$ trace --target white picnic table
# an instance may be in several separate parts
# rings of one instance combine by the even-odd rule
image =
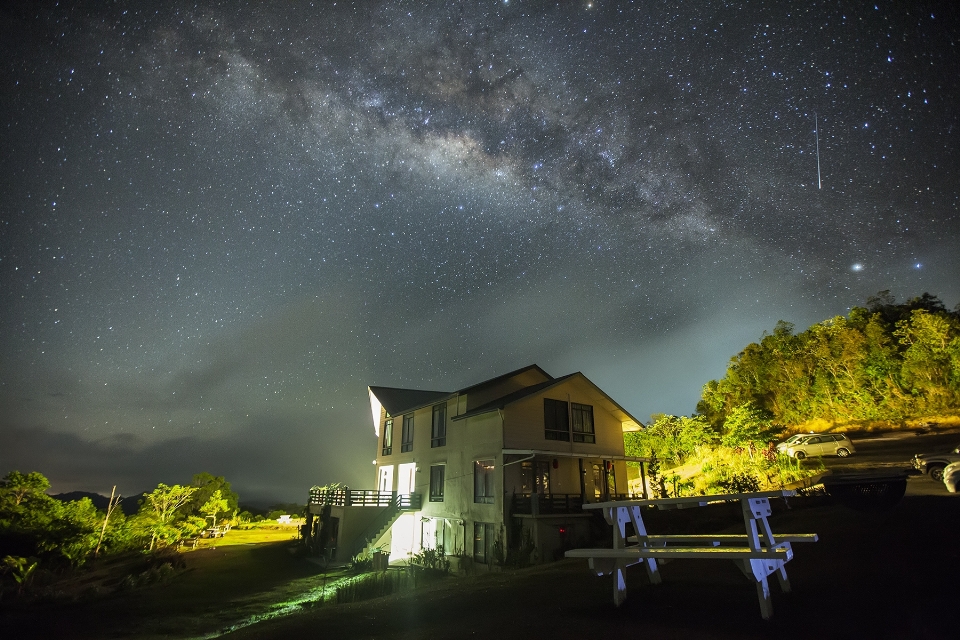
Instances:
[[[601,510],[607,522],[613,525],[613,548],[576,549],[567,551],[565,555],[570,558],[587,558],[589,566],[598,575],[613,575],[613,601],[617,607],[626,599],[625,569],[629,566],[643,562],[652,585],[662,582],[657,560],[682,558],[731,559],[749,579],[755,580],[762,618],[767,619],[773,616],[768,577],[775,573],[783,592],[791,591],[785,565],[793,556],[792,542],[817,542],[817,534],[773,534],[767,519],[771,514],[770,498],[781,498],[796,495],[792,490],[670,498],[618,501],[584,504],[582,508]],[[649,535],[643,520],[643,509],[653,506],[664,510],[698,507],[713,503],[740,501],[745,529],[745,534],[667,535]],[[636,535],[627,536],[627,523],[631,523]]]

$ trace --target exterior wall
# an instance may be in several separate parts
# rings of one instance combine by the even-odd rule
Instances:
[[[480,388],[446,401],[446,445],[431,448],[432,405],[414,411],[413,451],[401,452],[403,415],[394,416],[392,454],[381,455],[386,414],[381,415],[374,483],[379,479],[379,469],[389,464],[393,467],[391,491],[398,490],[399,464],[415,464],[415,492],[422,496],[422,510],[401,515],[392,530],[373,546],[390,545],[393,561],[435,538],[429,533],[440,527],[446,553],[473,556],[474,523],[488,523],[510,535],[512,494],[523,492],[521,463],[504,466],[503,448],[555,452],[559,455],[541,454],[535,459],[549,463],[550,493],[580,495],[582,490],[586,501],[595,500],[593,465],[603,465],[613,456],[623,456],[623,424],[613,412],[614,404],[590,383],[576,376],[548,389],[507,405],[504,409],[453,421],[454,417],[493,398],[544,381],[538,371],[532,370]],[[595,444],[546,440],[544,431],[544,397],[593,406]],[[551,561],[557,548],[568,547],[589,533],[589,520],[579,513],[522,518],[523,526],[529,529],[538,546],[539,561]],[[474,463],[478,460],[494,460],[494,496],[491,504],[474,503]],[[430,466],[445,465],[444,501],[430,502]],[[621,459],[611,464],[618,494],[628,493],[626,464]],[[342,527],[341,539],[349,546],[345,531]],[[510,455],[507,461],[517,461],[519,457]]]
[[[590,385],[575,378],[511,404],[504,409],[505,435],[504,448],[554,450],[569,453],[582,453],[590,457],[601,457],[605,455],[624,455],[623,424],[606,408],[608,401]],[[593,406],[596,443],[579,443],[549,440],[545,440],[543,410],[544,398],[584,404]]]
[[[394,416],[393,452],[389,455],[382,455],[383,431],[386,415],[381,416],[381,435],[377,444],[377,466],[374,472],[374,483],[378,480],[380,467],[391,464],[394,468],[391,490],[397,491],[399,478],[397,470],[401,464],[416,464],[415,491],[422,496],[422,510],[400,516],[390,543],[392,557],[395,561],[412,536],[414,552],[422,546],[425,526],[437,527],[436,523],[423,523],[424,518],[442,520],[444,547],[447,552],[472,554],[473,522],[503,523],[503,488],[500,467],[502,463],[502,423],[499,413],[494,412],[455,422],[450,419],[456,415],[457,399],[451,399],[447,404],[446,445],[431,448],[431,439],[433,408],[429,406],[414,411],[414,428],[413,449],[409,452],[400,452],[403,416]],[[485,459],[494,460],[495,475],[494,504],[474,504],[474,461]],[[430,502],[430,466],[445,465],[444,497],[442,502]]]
[[[346,562],[350,560],[351,546],[356,539],[373,521],[382,510],[378,507],[360,507],[352,506],[348,507],[332,506],[330,516],[339,519],[339,526],[337,542],[337,551],[335,559],[338,562]]]

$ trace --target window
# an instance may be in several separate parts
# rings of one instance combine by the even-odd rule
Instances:
[[[412,451],[413,447],[414,423],[414,414],[410,414],[403,416],[401,452],[407,452]]]
[[[429,502],[443,502],[444,496],[445,465],[432,465],[430,468],[430,485]]]
[[[432,419],[432,424],[431,447],[438,447],[445,446],[446,442],[446,422],[445,418],[446,412],[446,403],[433,406]]]
[[[475,460],[474,495],[474,503],[494,504],[494,460]]]
[[[493,561],[493,548],[495,537],[495,525],[491,523],[474,522],[474,561],[480,563],[487,564]]]
[[[392,454],[393,418],[388,418],[384,424],[382,455],[386,456]]]
[[[571,403],[573,442],[595,443],[595,434],[593,416],[593,406],[575,403]]]
[[[550,440],[570,441],[567,408],[567,402],[545,398],[544,405],[545,439]]]
[[[533,493],[544,494],[550,494],[550,462],[543,460],[538,461],[525,461],[521,462],[521,493],[529,494]]]

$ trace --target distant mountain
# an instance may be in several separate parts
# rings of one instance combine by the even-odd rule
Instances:
[[[89,498],[96,508],[102,511],[107,509],[110,497],[96,493],[80,491],[74,491],[65,493],[57,494],[50,496],[63,502],[75,501],[84,498]],[[140,502],[146,494],[146,492],[129,496],[121,496],[120,508],[126,516],[130,516],[136,514],[139,509]]]
[[[68,502],[80,500],[84,498],[89,498],[96,508],[103,511],[107,508],[110,498],[97,493],[78,491],[57,494],[50,496],[62,502]]]

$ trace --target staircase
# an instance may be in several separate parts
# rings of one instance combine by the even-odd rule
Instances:
[[[351,544],[349,557],[352,558],[361,553],[368,551],[372,544],[382,537],[404,511],[413,511],[421,508],[421,494],[412,494],[397,494],[392,500],[388,506],[384,508],[370,524]]]

